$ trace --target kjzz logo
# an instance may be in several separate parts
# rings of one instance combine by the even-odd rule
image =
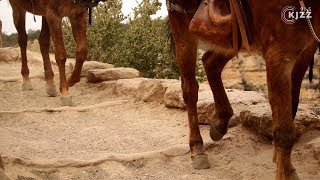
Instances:
[[[293,24],[299,19],[310,19],[312,18],[311,13],[311,8],[301,8],[300,10],[296,10],[296,8],[292,6],[287,6],[283,8],[281,12],[281,17],[282,21],[286,23],[287,24]]]

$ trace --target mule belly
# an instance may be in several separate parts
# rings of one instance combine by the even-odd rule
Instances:
[[[48,0],[38,1],[33,0],[33,4],[31,4],[31,1],[19,0],[9,0],[11,6],[15,6],[12,8],[18,7],[28,12],[36,15],[45,16],[46,12],[46,8],[49,2]]]

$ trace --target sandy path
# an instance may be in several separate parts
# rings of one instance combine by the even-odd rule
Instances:
[[[92,85],[86,83],[84,79],[71,90],[77,107],[82,107],[82,110],[70,109],[61,110],[58,97],[50,98],[46,96],[45,83],[42,78],[33,78],[32,82],[34,87],[33,91],[21,92],[21,81],[8,82],[0,81],[0,153],[4,157],[5,167],[9,175],[15,179],[172,179],[274,179],[274,166],[272,162],[272,148],[271,141],[241,126],[232,128],[221,142],[214,143],[209,138],[207,126],[202,126],[201,129],[211,164],[211,169],[198,171],[192,168],[188,145],[188,125],[186,120],[187,116],[185,112],[174,109],[166,109],[163,105],[138,102],[132,99],[114,96],[98,84]],[[293,160],[301,179],[320,179],[320,160],[316,158],[308,142],[320,137],[320,131],[315,130],[304,134],[294,148]],[[20,62],[6,63],[0,61],[0,77],[4,79],[13,79],[20,76]],[[42,65],[38,63],[30,63],[30,74],[37,77],[42,71]]]

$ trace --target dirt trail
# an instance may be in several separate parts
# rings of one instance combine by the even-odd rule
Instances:
[[[201,126],[201,130],[206,146],[211,168],[207,170],[196,170],[192,168],[188,144],[188,128],[186,112],[175,109],[168,109],[160,104],[142,102],[117,96],[107,91],[99,84],[87,84],[84,79],[71,90],[77,108],[60,108],[58,97],[47,97],[45,90],[45,83],[42,78],[42,65],[38,62],[30,62],[30,69],[34,90],[26,92],[21,91],[20,71],[20,62],[4,62],[0,62],[0,152],[3,158],[7,174],[15,179],[128,179],[274,179],[274,165],[272,161],[272,146],[271,141],[242,126],[230,128],[228,134],[219,142],[212,142],[208,134],[209,126]],[[301,179],[320,179],[320,160],[316,153],[313,142],[319,142],[320,131],[312,130],[303,135],[295,145],[293,153],[293,161]]]

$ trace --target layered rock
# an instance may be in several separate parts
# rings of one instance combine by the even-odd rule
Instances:
[[[107,69],[97,69],[89,70],[87,74],[87,78],[88,82],[100,82],[114,80],[123,79],[127,79],[138,78],[139,76],[139,71],[135,70],[137,69],[129,68],[111,68]]]
[[[96,61],[85,61],[82,68],[81,73],[81,77],[86,77],[88,72],[91,70],[100,69],[107,69],[114,68],[114,65],[106,63],[104,63]],[[69,66],[70,73],[71,72],[72,72],[74,68],[75,63],[75,59],[68,59],[67,63],[65,64]]]
[[[104,82],[104,84],[108,84],[109,89],[111,87],[113,92],[118,95],[130,96],[145,102],[151,102],[162,103],[169,108],[174,108],[185,109],[186,106],[183,99],[180,81],[176,80],[157,79],[138,78],[134,79],[120,79],[122,80]],[[233,109],[234,114],[230,121],[229,126],[235,126],[241,124],[257,131],[265,136],[272,137],[272,122],[271,109],[267,99],[264,94],[252,91],[242,91],[234,89],[225,89]],[[204,83],[199,86],[199,90],[197,107],[199,123],[205,125],[210,124],[214,121],[213,117],[215,112],[214,101],[210,86],[206,83]],[[309,130],[314,129],[320,129],[320,117],[307,105],[301,104],[294,122],[296,126],[297,134],[298,136]]]

